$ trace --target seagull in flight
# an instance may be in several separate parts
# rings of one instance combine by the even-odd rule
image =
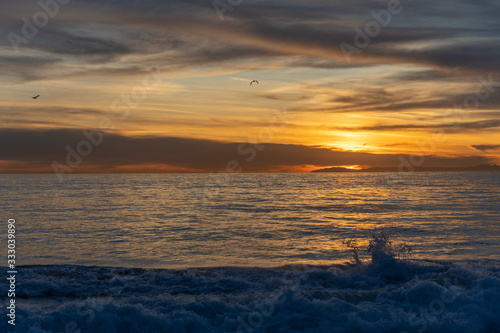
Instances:
[[[36,99],[41,95],[37,95],[37,96],[32,97],[32,99]]]
[[[250,83],[251,86],[252,84],[252,83],[256,82],[258,84],[260,83],[256,80],[252,80]]]

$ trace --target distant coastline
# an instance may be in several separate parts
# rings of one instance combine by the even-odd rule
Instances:
[[[489,171],[500,171],[500,166],[496,165],[477,165],[479,166],[463,167],[452,167],[448,168],[442,167],[413,167],[412,171],[417,172],[466,172]],[[408,168],[404,168],[401,171],[399,167],[374,167],[363,169],[352,169],[341,167],[333,167],[327,168],[319,169],[311,171],[312,173],[325,172],[352,172],[356,173],[363,172],[409,172]]]

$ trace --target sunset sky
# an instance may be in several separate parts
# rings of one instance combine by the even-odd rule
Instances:
[[[0,173],[39,172],[176,172],[240,171],[244,172],[309,171],[320,168],[338,166],[359,167],[400,165],[402,160],[426,166],[468,166],[500,163],[500,0],[323,1],[179,0],[98,0],[51,0],[31,1],[2,1],[0,8]]]

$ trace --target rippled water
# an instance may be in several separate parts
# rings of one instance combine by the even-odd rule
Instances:
[[[0,175],[0,198],[2,203],[3,219],[16,218],[18,265],[42,264],[47,265],[63,264],[126,267],[174,268],[212,266],[276,266],[291,263],[325,264],[349,260],[351,255],[341,241],[352,238],[361,246],[365,245],[374,230],[383,230],[395,240],[412,245],[415,259],[461,261],[465,260],[500,259],[500,173],[421,173],[405,175],[400,183],[390,185],[384,173],[344,174],[236,174],[215,176],[205,174],[71,175],[62,184],[52,175]]]

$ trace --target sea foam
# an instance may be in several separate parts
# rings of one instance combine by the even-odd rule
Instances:
[[[391,247],[382,243],[372,242],[372,261],[330,266],[292,265],[274,268],[241,268],[235,267],[195,268],[180,270],[115,268],[59,265],[19,267],[18,281],[16,332],[226,332],[455,332],[500,332],[500,265],[497,261],[452,263],[402,260],[395,257]],[[5,319],[0,324],[0,331],[12,329]],[[6,282],[1,281],[0,286],[6,291]]]

